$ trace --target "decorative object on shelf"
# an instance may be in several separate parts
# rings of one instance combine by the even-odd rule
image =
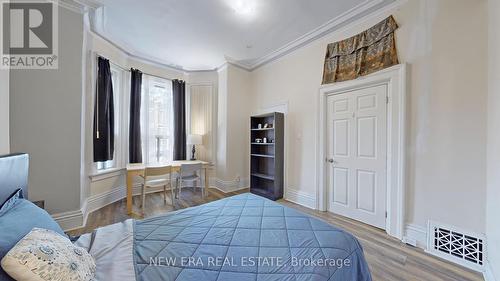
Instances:
[[[399,64],[397,53],[394,34],[398,26],[394,18],[390,15],[389,17],[372,27],[354,36],[338,42],[328,44],[324,64],[323,79],[322,84],[326,84],[336,82],[355,79],[394,65]]]
[[[274,112],[251,117],[251,128],[261,128],[259,129],[252,129],[250,133],[251,147],[250,156],[251,160],[250,167],[250,192],[267,198],[273,200],[277,200],[283,197],[284,171],[284,117],[283,113]]]
[[[204,142],[202,142],[202,136],[200,135],[192,134],[188,136],[188,140],[187,143],[191,145],[192,145],[192,155],[190,160],[196,160],[195,153],[196,153],[196,149],[195,147],[196,145],[200,145]]]

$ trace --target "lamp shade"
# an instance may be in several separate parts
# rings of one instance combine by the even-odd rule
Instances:
[[[202,137],[201,135],[191,134],[189,134],[187,140],[187,144],[196,145],[202,144]]]

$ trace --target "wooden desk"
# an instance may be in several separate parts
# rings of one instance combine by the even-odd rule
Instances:
[[[204,183],[205,191],[208,191],[209,186],[208,175],[207,168],[208,170],[209,163],[207,162],[197,160],[193,161],[187,160],[182,161],[174,161],[170,163],[166,163],[163,165],[154,165],[148,166],[144,164],[128,164],[126,168],[127,172],[126,182],[127,190],[127,213],[130,215],[137,215],[133,213],[132,195],[133,185],[133,179],[137,176],[144,177],[146,167],[165,166],[172,165],[172,173],[179,172],[182,164],[203,164],[204,176]],[[174,178],[170,176],[171,184],[171,188],[173,188],[172,179]]]

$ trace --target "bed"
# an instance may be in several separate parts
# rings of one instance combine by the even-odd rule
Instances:
[[[130,220],[100,228],[91,233],[83,235],[73,243],[88,250],[95,260],[96,266],[96,280],[250,280],[372,280],[361,246],[354,236],[343,230],[291,208],[249,193],[245,193],[198,206],[180,210],[144,220]],[[0,174],[3,168],[0,162]]]

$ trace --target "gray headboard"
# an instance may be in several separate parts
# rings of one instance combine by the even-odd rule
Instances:
[[[0,156],[0,208],[5,202],[17,189],[22,188],[23,192],[25,198],[28,198],[28,180],[29,162],[29,158],[28,154],[18,153],[20,154],[13,154]]]

